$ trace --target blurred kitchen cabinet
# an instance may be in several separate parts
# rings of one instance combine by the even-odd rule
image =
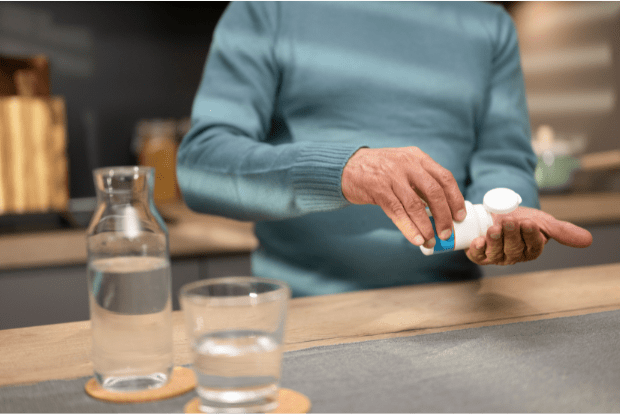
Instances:
[[[86,275],[86,266],[81,264],[53,267],[42,267],[12,270],[0,270],[0,330],[12,328],[86,320],[90,319]],[[180,287],[186,283],[205,278],[239,275],[250,275],[249,254],[238,255],[188,258],[173,258],[171,262],[173,309],[179,310],[178,294]]]

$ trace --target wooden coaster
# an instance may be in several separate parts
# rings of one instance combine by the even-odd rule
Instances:
[[[196,385],[196,379],[194,373],[190,368],[180,367],[174,367],[170,381],[165,385],[159,388],[133,392],[115,392],[104,389],[93,377],[85,384],[85,392],[94,398],[110,402],[121,403],[136,403],[153,401],[166,399],[186,393],[194,389]]]
[[[268,412],[277,414],[284,413],[289,413],[293,414],[298,413],[308,413],[311,407],[311,403],[308,397],[298,392],[284,388],[280,388],[278,394],[278,405],[275,410]],[[184,413],[202,413],[200,410],[200,398],[196,397],[188,402],[184,407]]]

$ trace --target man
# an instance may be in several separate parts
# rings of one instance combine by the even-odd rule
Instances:
[[[508,264],[536,258],[550,237],[572,246],[588,246],[592,237],[587,231],[538,212],[537,188],[533,175],[536,159],[530,144],[530,132],[516,34],[510,17],[497,5],[463,2],[246,2],[230,4],[218,24],[192,112],[192,127],[179,148],[177,173],[186,203],[194,210],[255,222],[260,247],[252,256],[253,274],[288,281],[295,296],[322,294],[406,284],[473,278],[480,276],[479,264]],[[418,246],[437,243],[424,206],[429,205],[441,239],[450,238],[453,220],[463,220],[465,199],[479,204],[487,190],[507,186],[521,195],[524,205],[511,215],[496,216],[486,238],[477,238],[467,251],[423,257]]]

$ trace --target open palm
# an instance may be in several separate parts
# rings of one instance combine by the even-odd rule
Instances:
[[[534,260],[542,253],[544,246],[551,238],[564,245],[577,248],[586,248],[592,243],[592,235],[587,230],[565,221],[561,221],[540,210],[520,206],[517,210],[508,214],[493,215],[494,225],[489,228],[485,236],[474,239],[466,253],[470,260],[480,265],[507,265]]]

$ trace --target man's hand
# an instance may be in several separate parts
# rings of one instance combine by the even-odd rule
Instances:
[[[485,237],[479,237],[473,240],[466,254],[471,261],[480,265],[510,265],[535,259],[542,253],[544,246],[551,238],[564,245],[577,248],[586,248],[592,243],[592,235],[586,230],[568,222],[560,221],[548,214],[539,210],[524,207],[520,207],[513,212],[503,215],[493,215],[494,225],[489,228]]]
[[[344,168],[342,176],[342,194],[350,202],[356,204],[374,204],[380,206],[403,234],[413,244],[419,246],[423,244],[430,249],[435,245],[434,232],[425,208],[428,205],[434,218],[438,234],[444,240],[449,239],[452,232],[453,220],[463,220],[466,214],[464,199],[452,174],[441,166],[417,147],[402,148],[360,149],[350,158]]]

